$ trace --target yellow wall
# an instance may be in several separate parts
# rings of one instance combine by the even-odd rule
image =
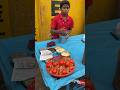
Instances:
[[[0,33],[5,33],[5,35],[0,35],[0,39],[3,38],[7,38],[21,35],[26,34],[24,35],[29,34],[30,34],[34,32],[34,27],[35,29],[34,23],[35,25],[34,19],[35,15],[34,17],[34,5],[35,7],[34,2],[36,1],[32,0],[25,0],[24,2],[21,0],[0,0],[0,5],[2,5],[2,8],[0,8],[0,11],[2,11],[2,13],[0,13],[0,20],[3,19],[3,22],[0,22]]]
[[[51,19],[51,2],[50,1],[52,0],[36,0],[35,3],[35,30],[36,28],[35,34],[36,34],[35,38],[39,41],[44,40],[49,38],[50,23]]]
[[[0,22],[0,33],[5,33],[5,35],[0,35],[0,38],[10,37],[12,34],[13,33],[9,31],[11,30],[10,27],[10,22],[9,17],[10,19],[9,14],[9,9],[8,11],[9,5],[8,0],[1,0],[0,3],[0,4],[2,7],[1,9],[0,7],[0,11],[4,12],[2,13],[0,13],[0,17],[1,15],[0,19],[4,20],[2,21],[4,22]]]
[[[9,2],[10,17],[10,24],[12,32],[12,36],[17,36],[25,34],[30,34],[34,32],[34,27],[35,29],[34,23],[35,25],[34,18],[35,20],[34,16],[35,18],[34,13],[34,6],[35,8],[34,2],[36,1],[32,0],[23,0],[25,1],[19,0],[8,0]]]
[[[52,16],[51,15],[51,0],[36,0],[35,11],[35,24],[36,30],[35,34],[36,32],[36,37],[34,37],[38,40],[37,41],[47,40],[50,39],[50,25]],[[84,5],[84,0],[69,0],[69,1],[71,5],[70,11],[69,14],[73,19],[74,21],[74,27],[72,31],[71,35],[74,35],[82,33],[84,29],[84,21],[85,23],[84,19],[85,21],[84,17],[85,19],[84,15],[85,17],[84,12],[85,12],[84,7],[85,3]]]
[[[91,8],[90,6],[90,10],[89,8],[86,18],[86,22],[88,23],[91,23],[99,21],[102,21],[110,19],[116,18],[117,14],[117,0],[93,0],[93,4]]]

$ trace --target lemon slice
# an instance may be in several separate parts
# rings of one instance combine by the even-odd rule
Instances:
[[[66,51],[65,51],[60,54],[63,56],[70,56],[70,53]]]
[[[57,49],[61,49],[61,47],[57,46],[55,47],[56,51]]]
[[[65,49],[61,48],[60,48],[56,50],[57,52],[61,53],[65,51]]]

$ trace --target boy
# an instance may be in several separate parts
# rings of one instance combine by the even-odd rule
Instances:
[[[51,23],[51,39],[58,39],[60,35],[64,36],[69,35],[72,29],[74,24],[73,21],[73,20],[68,14],[70,7],[70,3],[67,1],[61,1],[60,6],[61,13],[54,17]]]

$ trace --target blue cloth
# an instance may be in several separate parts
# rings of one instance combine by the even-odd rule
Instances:
[[[8,89],[9,88],[11,90],[25,90],[25,88],[22,84],[18,82],[16,83],[17,82],[12,82],[11,80],[12,72],[13,68],[11,64],[11,60],[10,56],[15,53],[25,52],[29,52],[29,50],[27,48],[28,41],[34,38],[34,35],[32,34],[28,35],[25,35],[17,37],[6,39],[1,39],[0,42],[0,68],[2,72],[5,82],[5,83]]]
[[[115,19],[117,20],[113,20],[107,21],[91,24],[86,25],[86,43],[86,54],[87,60],[86,73],[87,71],[90,75],[91,76],[96,88],[96,90],[114,90],[112,86],[112,83],[116,68],[117,58],[117,54],[118,50],[120,47],[120,41],[115,40],[111,35],[110,32],[114,31],[116,28],[117,23],[120,22],[120,19]]]
[[[67,85],[68,84],[73,80],[82,76],[85,75],[85,67],[86,66],[82,65],[82,60],[84,51],[85,45],[81,40],[83,38],[84,34],[80,34],[82,35],[72,36],[70,37],[66,43],[62,44],[60,44],[58,40],[52,40],[53,41],[55,41],[58,47],[59,46],[60,46],[67,50],[69,53],[70,51],[71,57],[75,62],[76,67],[74,73],[71,75],[63,78],[57,79],[53,77],[46,71],[46,67],[44,62],[39,60],[40,56],[39,52],[41,48],[46,48],[47,43],[51,40],[40,42],[35,42],[35,52],[37,60],[38,63],[41,70],[42,76],[46,86],[50,88],[50,90],[57,90],[63,86]]]

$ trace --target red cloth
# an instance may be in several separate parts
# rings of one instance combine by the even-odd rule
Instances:
[[[64,20],[62,15],[60,14],[58,14],[58,15],[54,17],[51,23],[51,29],[58,30],[62,28],[66,28],[64,29],[69,30],[73,28],[73,23],[74,25],[73,20],[69,15],[66,20],[67,21]],[[59,38],[59,34],[53,33],[52,32],[52,36],[55,40],[55,38]]]
[[[93,83],[90,79],[82,79],[84,80],[80,80],[81,85],[83,85],[84,86],[85,84],[85,90],[95,90],[95,87]]]
[[[91,6],[93,2],[93,0],[85,0],[85,8],[88,9],[90,5]]]
[[[27,88],[27,90],[35,90],[35,79]]]

